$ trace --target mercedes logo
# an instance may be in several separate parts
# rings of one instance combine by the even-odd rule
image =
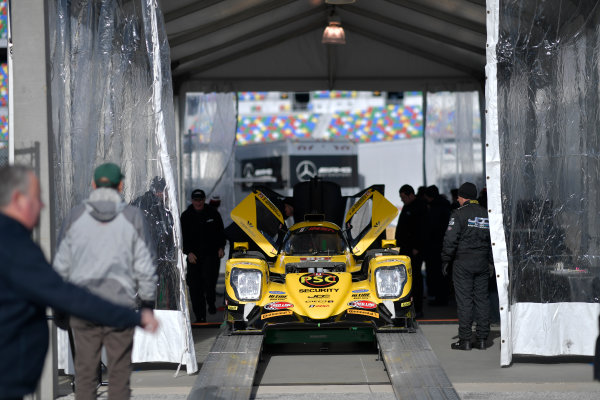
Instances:
[[[307,160],[302,160],[296,167],[296,175],[299,181],[307,181],[313,178],[317,175],[317,168],[315,164],[311,161]]]

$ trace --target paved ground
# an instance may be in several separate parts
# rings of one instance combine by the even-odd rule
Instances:
[[[512,366],[505,368],[500,367],[499,327],[492,328],[493,346],[486,351],[474,350],[467,352],[451,350],[449,346],[457,332],[454,310],[451,305],[446,308],[425,308],[425,318],[436,322],[422,321],[421,327],[440,362],[461,398],[465,400],[496,399],[558,400],[569,399],[595,400],[600,398],[600,383],[592,381],[592,357],[515,357]],[[320,399],[369,399],[386,400],[395,398],[382,362],[378,361],[376,352],[369,346],[353,346],[339,344],[326,347],[316,345],[268,347],[258,369],[253,394],[254,399],[290,399],[295,400]],[[184,370],[175,378],[176,364],[137,364],[132,375],[133,399],[186,399],[197,375],[187,375]],[[219,331],[217,322],[223,317],[219,313],[208,318],[213,324],[198,325],[193,328],[199,367],[203,361]],[[60,399],[69,400],[74,398],[70,389],[68,377],[60,376]],[[106,399],[106,388],[102,386],[100,399]]]

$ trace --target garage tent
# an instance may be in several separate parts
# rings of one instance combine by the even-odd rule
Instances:
[[[224,128],[221,147],[230,146],[235,121],[235,97],[209,96],[214,92],[229,95],[239,91],[384,90],[425,92],[425,105],[441,92],[479,92],[487,125],[482,135],[484,175],[489,197],[490,220],[502,321],[502,365],[510,364],[513,354],[590,354],[597,332],[598,286],[597,161],[598,145],[594,133],[597,116],[598,56],[595,50],[598,3],[562,1],[553,4],[506,0],[361,0],[346,2],[322,0],[163,0],[109,0],[74,4],[57,0],[56,36],[53,45],[53,103],[55,135],[63,134],[57,165],[67,168],[60,179],[68,197],[58,202],[62,210],[86,194],[92,163],[110,158],[126,165],[130,200],[143,191],[152,176],[166,177],[170,213],[177,211],[175,176],[178,164],[185,176],[186,165],[175,157],[178,150],[175,122],[183,123],[187,93],[203,93],[200,104],[226,103],[223,114],[211,112],[203,120]],[[345,45],[322,45],[322,31],[330,21],[339,22],[345,31]],[[179,102],[179,120],[171,113],[171,91]],[[81,171],[74,171],[70,157],[86,160]],[[474,116],[466,114],[455,129],[463,129]],[[469,103],[456,94],[455,105]],[[173,223],[174,240],[178,240],[178,225]],[[182,262],[176,261],[181,284]],[[185,342],[186,329],[181,329],[181,340]]]

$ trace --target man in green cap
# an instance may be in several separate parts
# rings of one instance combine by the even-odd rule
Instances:
[[[142,308],[152,309],[154,305],[157,279],[154,261],[154,248],[146,221],[140,209],[122,202],[121,193],[123,189],[121,168],[111,162],[96,167],[92,185],[94,189],[87,200],[73,209],[63,224],[53,267],[67,281],[86,288],[100,297],[133,309],[140,301]],[[76,399],[81,400],[96,400],[97,373],[102,345],[106,348],[108,359],[108,396],[112,399],[129,398],[130,392],[129,385],[134,329],[115,329],[71,316],[70,321],[76,347],[75,368],[75,381]]]

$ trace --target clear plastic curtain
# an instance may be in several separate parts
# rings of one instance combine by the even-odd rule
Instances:
[[[169,48],[161,19],[153,22],[157,28],[153,32],[151,15],[160,13],[151,2],[106,0],[72,2],[65,0],[57,0],[50,15],[52,75],[51,79],[54,151],[54,177],[55,227],[59,228],[63,219],[72,207],[89,196],[94,167],[105,162],[113,162],[121,166],[124,176],[124,198],[144,211],[150,226],[158,257],[159,286],[157,296],[157,309],[182,310],[181,271],[182,266],[178,250],[179,236],[177,198],[175,181],[176,165],[174,117],[171,86]],[[156,69],[156,63],[166,67]]]
[[[597,28],[600,21],[600,7],[598,2],[563,3],[564,10],[542,2],[536,7],[504,2],[501,9],[500,34],[502,46],[498,48],[498,96],[499,132],[503,163],[502,170],[503,209],[511,274],[511,302],[598,302],[600,295],[600,183],[600,138],[597,130],[600,125],[599,104],[600,33]]]
[[[483,167],[481,137],[481,124],[479,108],[479,97],[478,92],[440,92],[436,93],[427,93],[427,102],[425,136],[425,155],[426,179],[427,185],[437,185],[441,194],[445,194],[450,201],[450,190],[459,187],[463,182],[468,181],[475,183],[480,191],[483,187]]]
[[[235,205],[234,192],[234,183],[235,161],[234,152],[237,124],[237,100],[236,93],[186,93],[184,117],[182,165],[184,189],[186,204],[190,203],[191,192],[195,189],[201,189],[205,191],[208,202],[218,196],[220,200],[220,205],[218,209],[226,227],[231,221],[230,212]]]
[[[491,187],[498,179],[498,191],[492,195],[490,222],[498,282],[502,320],[502,363],[507,366],[513,354],[560,355],[592,355],[597,334],[600,290],[600,141],[597,129],[600,123],[599,104],[600,60],[599,43],[600,5],[598,1],[561,2],[532,2],[508,0],[495,0],[488,3],[489,46],[487,74],[489,80],[487,106],[490,116],[488,158],[501,161],[487,163]],[[495,212],[501,204],[502,218],[495,222]]]

